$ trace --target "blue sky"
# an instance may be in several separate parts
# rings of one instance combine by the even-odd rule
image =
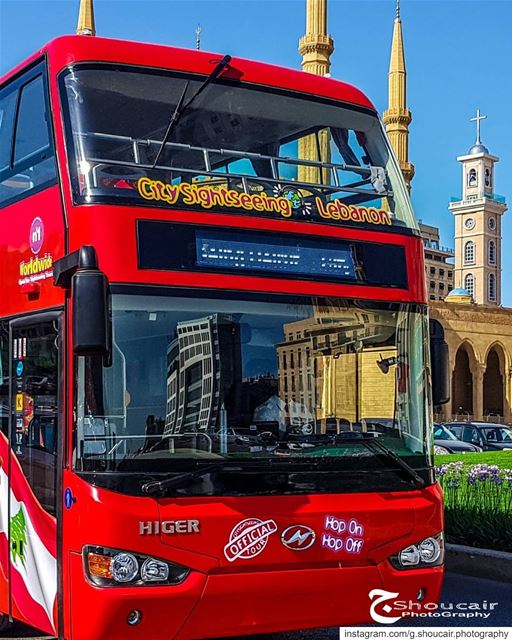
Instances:
[[[482,140],[501,161],[497,166],[495,189],[512,203],[512,72],[512,1],[474,0],[401,0],[408,73],[408,102],[413,114],[410,141],[410,156],[416,167],[412,196],[418,218],[441,227],[443,244],[453,246],[453,219],[446,206],[451,196],[459,196],[461,191],[461,171],[455,156],[465,154],[474,141],[475,127],[469,120],[478,107],[489,117],[482,125]],[[198,22],[202,25],[202,48],[294,67],[301,63],[296,44],[305,27],[305,0],[95,0],[98,35],[190,47],[195,46],[195,29]],[[367,93],[381,112],[386,107],[389,54],[395,7],[394,0],[329,0],[329,30],[335,41],[332,76],[356,84]],[[54,36],[75,31],[79,0],[0,0],[0,75]],[[506,213],[503,227],[503,304],[512,306],[512,228],[512,213]]]

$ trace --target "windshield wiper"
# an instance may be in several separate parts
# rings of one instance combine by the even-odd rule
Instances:
[[[166,479],[147,482],[142,485],[141,489],[143,493],[150,494],[158,493],[168,488],[180,487],[196,479],[213,472],[220,471],[242,471],[241,467],[226,466],[226,461],[223,460],[198,468],[194,471],[188,472],[178,473]]]
[[[153,169],[155,168],[174,129],[182,116],[208,85],[215,81],[232,59],[230,55],[225,55],[223,59],[219,62],[210,74],[197,89],[197,90],[186,103],[184,102],[190,81],[186,82],[184,89],[171,117],[164,137],[162,141],[157,154],[153,163]]]
[[[364,437],[365,434],[350,433],[346,437],[336,438],[343,442],[356,442],[361,444],[374,453],[378,451],[394,462],[409,476],[419,488],[423,488],[426,484],[425,480],[417,473],[415,469],[408,464],[404,459],[386,446],[376,438],[372,437]]]

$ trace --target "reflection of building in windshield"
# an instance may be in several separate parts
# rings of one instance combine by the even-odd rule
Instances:
[[[315,315],[311,318],[283,325],[285,341],[277,346],[280,396],[289,408],[289,420],[292,425],[307,421],[310,415],[320,422],[316,428],[324,431],[333,419],[336,430],[367,418],[393,418],[394,410],[396,348],[395,344],[396,316],[390,313],[325,305],[315,307]]]
[[[239,407],[241,376],[241,351],[240,326],[227,315],[213,314],[208,316],[178,323],[176,329],[176,336],[169,344],[167,350],[167,403],[165,429],[164,434],[174,433],[217,430],[221,427],[220,418],[229,414],[230,421],[236,421],[239,414]]]

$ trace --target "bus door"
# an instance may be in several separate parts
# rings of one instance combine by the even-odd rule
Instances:
[[[56,602],[57,596],[57,470],[60,415],[59,407],[60,393],[61,346],[60,331],[61,322],[59,313],[46,313],[16,320],[10,322],[10,361],[11,403],[9,485],[8,539],[9,547],[10,607],[11,615],[53,635],[57,626]]]

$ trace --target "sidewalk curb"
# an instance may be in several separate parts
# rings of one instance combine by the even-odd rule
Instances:
[[[512,553],[452,544],[446,544],[446,552],[445,565],[447,571],[464,575],[504,582],[512,583]]]

